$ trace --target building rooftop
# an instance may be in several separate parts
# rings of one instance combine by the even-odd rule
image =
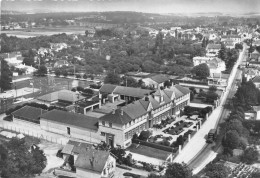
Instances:
[[[74,92],[67,90],[61,90],[59,91],[58,91],[44,95],[37,98],[39,100],[47,102],[54,102],[58,100],[61,100],[71,102],[75,102],[83,99],[86,98],[81,95],[75,92]]]
[[[144,96],[148,94],[148,95],[153,91],[151,90],[143,89],[139,88],[129,87],[121,86],[117,86],[114,91],[115,94],[123,95],[128,96],[143,98]]]
[[[57,122],[62,124],[66,124],[79,127],[88,129],[97,130],[98,128],[98,122],[97,118],[95,118],[83,115],[84,114],[80,114],[69,112],[58,110],[55,109],[55,110],[50,111],[40,116],[41,119],[45,119],[51,121]]]
[[[207,49],[219,49],[220,51],[221,47],[221,44],[208,44]]]
[[[113,92],[117,86],[116,85],[108,84],[104,84],[100,89],[99,91],[105,93],[113,93]]]
[[[29,106],[25,106],[13,112],[12,115],[15,117],[20,117],[28,119],[28,120],[39,121],[39,119],[40,115],[41,115],[47,112],[47,110],[42,110],[44,109]]]
[[[159,74],[159,75],[152,76],[151,79],[157,83],[160,84],[160,83],[164,83],[164,82],[169,80],[169,78],[167,76]]]
[[[85,148],[86,151],[82,153],[80,153],[76,161],[75,162],[75,167],[84,169],[89,170],[100,173],[102,173],[103,170],[107,160],[110,154],[110,152],[106,151],[91,149],[86,150]]]

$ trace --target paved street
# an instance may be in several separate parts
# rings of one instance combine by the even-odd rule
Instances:
[[[209,130],[216,127],[223,111],[223,106],[226,102],[228,96],[231,90],[232,84],[235,79],[237,71],[238,66],[241,62],[244,56],[245,48],[246,50],[245,44],[244,46],[244,50],[240,53],[239,58],[234,66],[229,78],[229,82],[220,105],[214,110],[208,119],[203,125],[200,130],[196,133],[190,142],[186,145],[182,151],[174,160],[174,162],[178,162],[181,163],[183,162],[188,163],[202,150],[206,147],[205,136],[208,134]],[[211,154],[207,157],[212,159],[206,159],[205,161],[210,162],[208,161],[214,159],[214,156]],[[199,168],[193,171],[195,172],[193,173],[198,172]],[[204,161],[203,166],[204,164],[206,165]]]

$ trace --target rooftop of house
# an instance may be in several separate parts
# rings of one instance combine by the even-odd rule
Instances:
[[[161,74],[153,76],[150,78],[157,83],[160,84],[160,83],[164,83],[164,82],[169,80],[170,79],[166,76]]]
[[[135,97],[142,98],[147,94],[149,94],[153,91],[151,90],[143,89],[139,88],[129,87],[121,86],[117,86],[114,91],[115,95],[116,94],[122,95]]]
[[[93,130],[97,130],[98,128],[98,122],[97,118],[95,118],[83,115],[84,114],[80,114],[69,112],[63,111],[54,109],[40,116],[41,119],[45,119],[49,121],[53,121],[59,123],[67,125],[70,125],[79,127]]]
[[[70,91],[71,90],[62,90],[58,91],[41,96],[36,99],[47,102],[53,102],[59,100],[67,101],[70,102],[74,102],[79,101],[85,99],[85,97],[84,97],[78,93]]]
[[[84,169],[89,170],[100,173],[102,173],[103,170],[107,160],[110,154],[110,152],[106,151],[91,149],[86,149],[86,151],[79,154],[77,159],[75,162],[75,167]]]
[[[86,148],[92,148],[93,146],[93,144],[91,144],[83,142],[79,142],[71,140],[69,140],[67,144],[63,147],[62,152],[62,153],[71,155],[72,154],[79,154],[86,150]]]
[[[254,83],[260,83],[260,76],[257,76],[253,78],[252,81]]]
[[[129,115],[124,112],[126,111],[119,109],[117,109],[99,118],[100,121],[105,121],[111,123],[120,124],[118,125],[123,125],[128,123],[133,120],[132,119]]]
[[[220,50],[221,48],[221,44],[208,44],[207,47],[207,49],[216,49]]]
[[[106,84],[102,85],[102,86],[99,91],[103,93],[113,93],[113,92],[117,86],[118,85],[109,84]]]
[[[13,112],[12,115],[15,117],[22,117],[27,119],[32,120],[38,121],[40,116],[41,115],[47,112],[47,110],[42,110],[44,109],[29,106],[25,106]]]
[[[213,78],[217,78],[228,79],[230,74],[216,73],[212,73],[210,77]]]
[[[81,102],[77,102],[77,105],[81,107],[88,107],[92,105],[97,104],[100,102],[98,101],[79,101]]]

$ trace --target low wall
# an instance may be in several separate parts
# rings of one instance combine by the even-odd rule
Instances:
[[[73,178],[77,178],[76,173],[77,172],[73,172],[71,171],[58,168],[54,169],[54,175],[59,176],[65,176]]]

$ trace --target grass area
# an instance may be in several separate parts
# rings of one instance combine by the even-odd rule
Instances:
[[[128,149],[127,147],[127,151],[128,151],[139,154],[154,158],[160,159],[162,160],[166,160],[166,159],[170,153],[170,152],[165,151],[149,147],[143,145],[139,145],[139,146],[137,149],[136,146],[138,145],[133,143]]]

